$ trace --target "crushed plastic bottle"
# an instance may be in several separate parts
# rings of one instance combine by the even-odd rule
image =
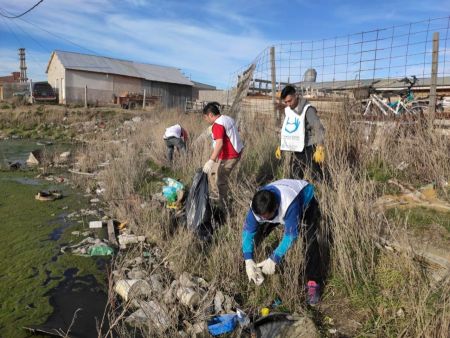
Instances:
[[[236,309],[237,319],[237,320],[240,326],[243,327],[244,327],[250,324],[250,319],[246,314],[246,313],[238,308]]]

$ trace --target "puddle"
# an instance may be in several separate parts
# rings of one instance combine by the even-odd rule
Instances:
[[[97,324],[101,323],[107,302],[107,295],[92,275],[81,276],[77,276],[78,268],[69,268],[64,273],[64,280],[59,283],[59,285],[45,294],[50,297],[50,304],[54,310],[45,323],[41,325],[32,325],[26,326],[27,329],[39,333],[43,333],[55,335],[58,332],[67,332],[76,312],[76,317],[70,330],[69,337],[98,337],[97,328]],[[102,332],[106,332],[108,325],[104,322]]]
[[[63,224],[53,230],[49,236],[49,240],[55,241],[59,240],[63,233],[65,229],[76,224],[76,222],[72,220],[67,219],[68,213],[66,212],[59,215],[49,223],[50,225],[57,224]]]
[[[42,180],[40,180],[32,178],[20,177],[22,178],[15,178],[10,180],[23,184],[28,185],[37,186],[42,184]]]
[[[17,162],[25,166],[25,164],[30,152],[36,150],[41,150],[45,151],[46,149],[51,152],[55,152],[59,153],[73,149],[74,145],[66,143],[46,144],[50,141],[44,140],[18,139],[12,140],[0,140],[0,165],[6,165],[10,162],[13,163]]]

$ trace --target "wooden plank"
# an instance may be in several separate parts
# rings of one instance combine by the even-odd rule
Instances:
[[[113,220],[108,220],[107,224],[107,228],[109,241],[112,245],[117,246],[119,246],[115,235],[114,224]]]

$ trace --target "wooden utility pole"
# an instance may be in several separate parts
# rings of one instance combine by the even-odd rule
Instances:
[[[145,109],[146,94],[146,89],[144,89],[143,96],[143,101],[142,108]]]
[[[275,57],[275,47],[272,46],[270,49],[271,70],[271,76],[272,96],[272,104],[274,112],[274,115],[278,122],[279,117],[278,114],[278,109],[276,103],[276,78]]]
[[[430,117],[433,122],[435,118],[436,106],[436,94],[438,66],[439,46],[439,32],[434,32],[433,37],[432,63],[431,75],[430,92],[430,100],[429,105]]]

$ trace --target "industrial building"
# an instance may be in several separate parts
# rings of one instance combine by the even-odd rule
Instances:
[[[187,101],[192,101],[193,83],[176,68],[116,59],[107,57],[55,50],[51,55],[46,71],[49,83],[53,86],[59,97],[59,104],[74,104],[85,103],[85,97],[88,103],[101,105],[119,103],[121,97],[129,95],[144,95],[145,90],[146,99],[151,98],[152,104],[157,104],[162,108],[176,109],[183,110]]]

